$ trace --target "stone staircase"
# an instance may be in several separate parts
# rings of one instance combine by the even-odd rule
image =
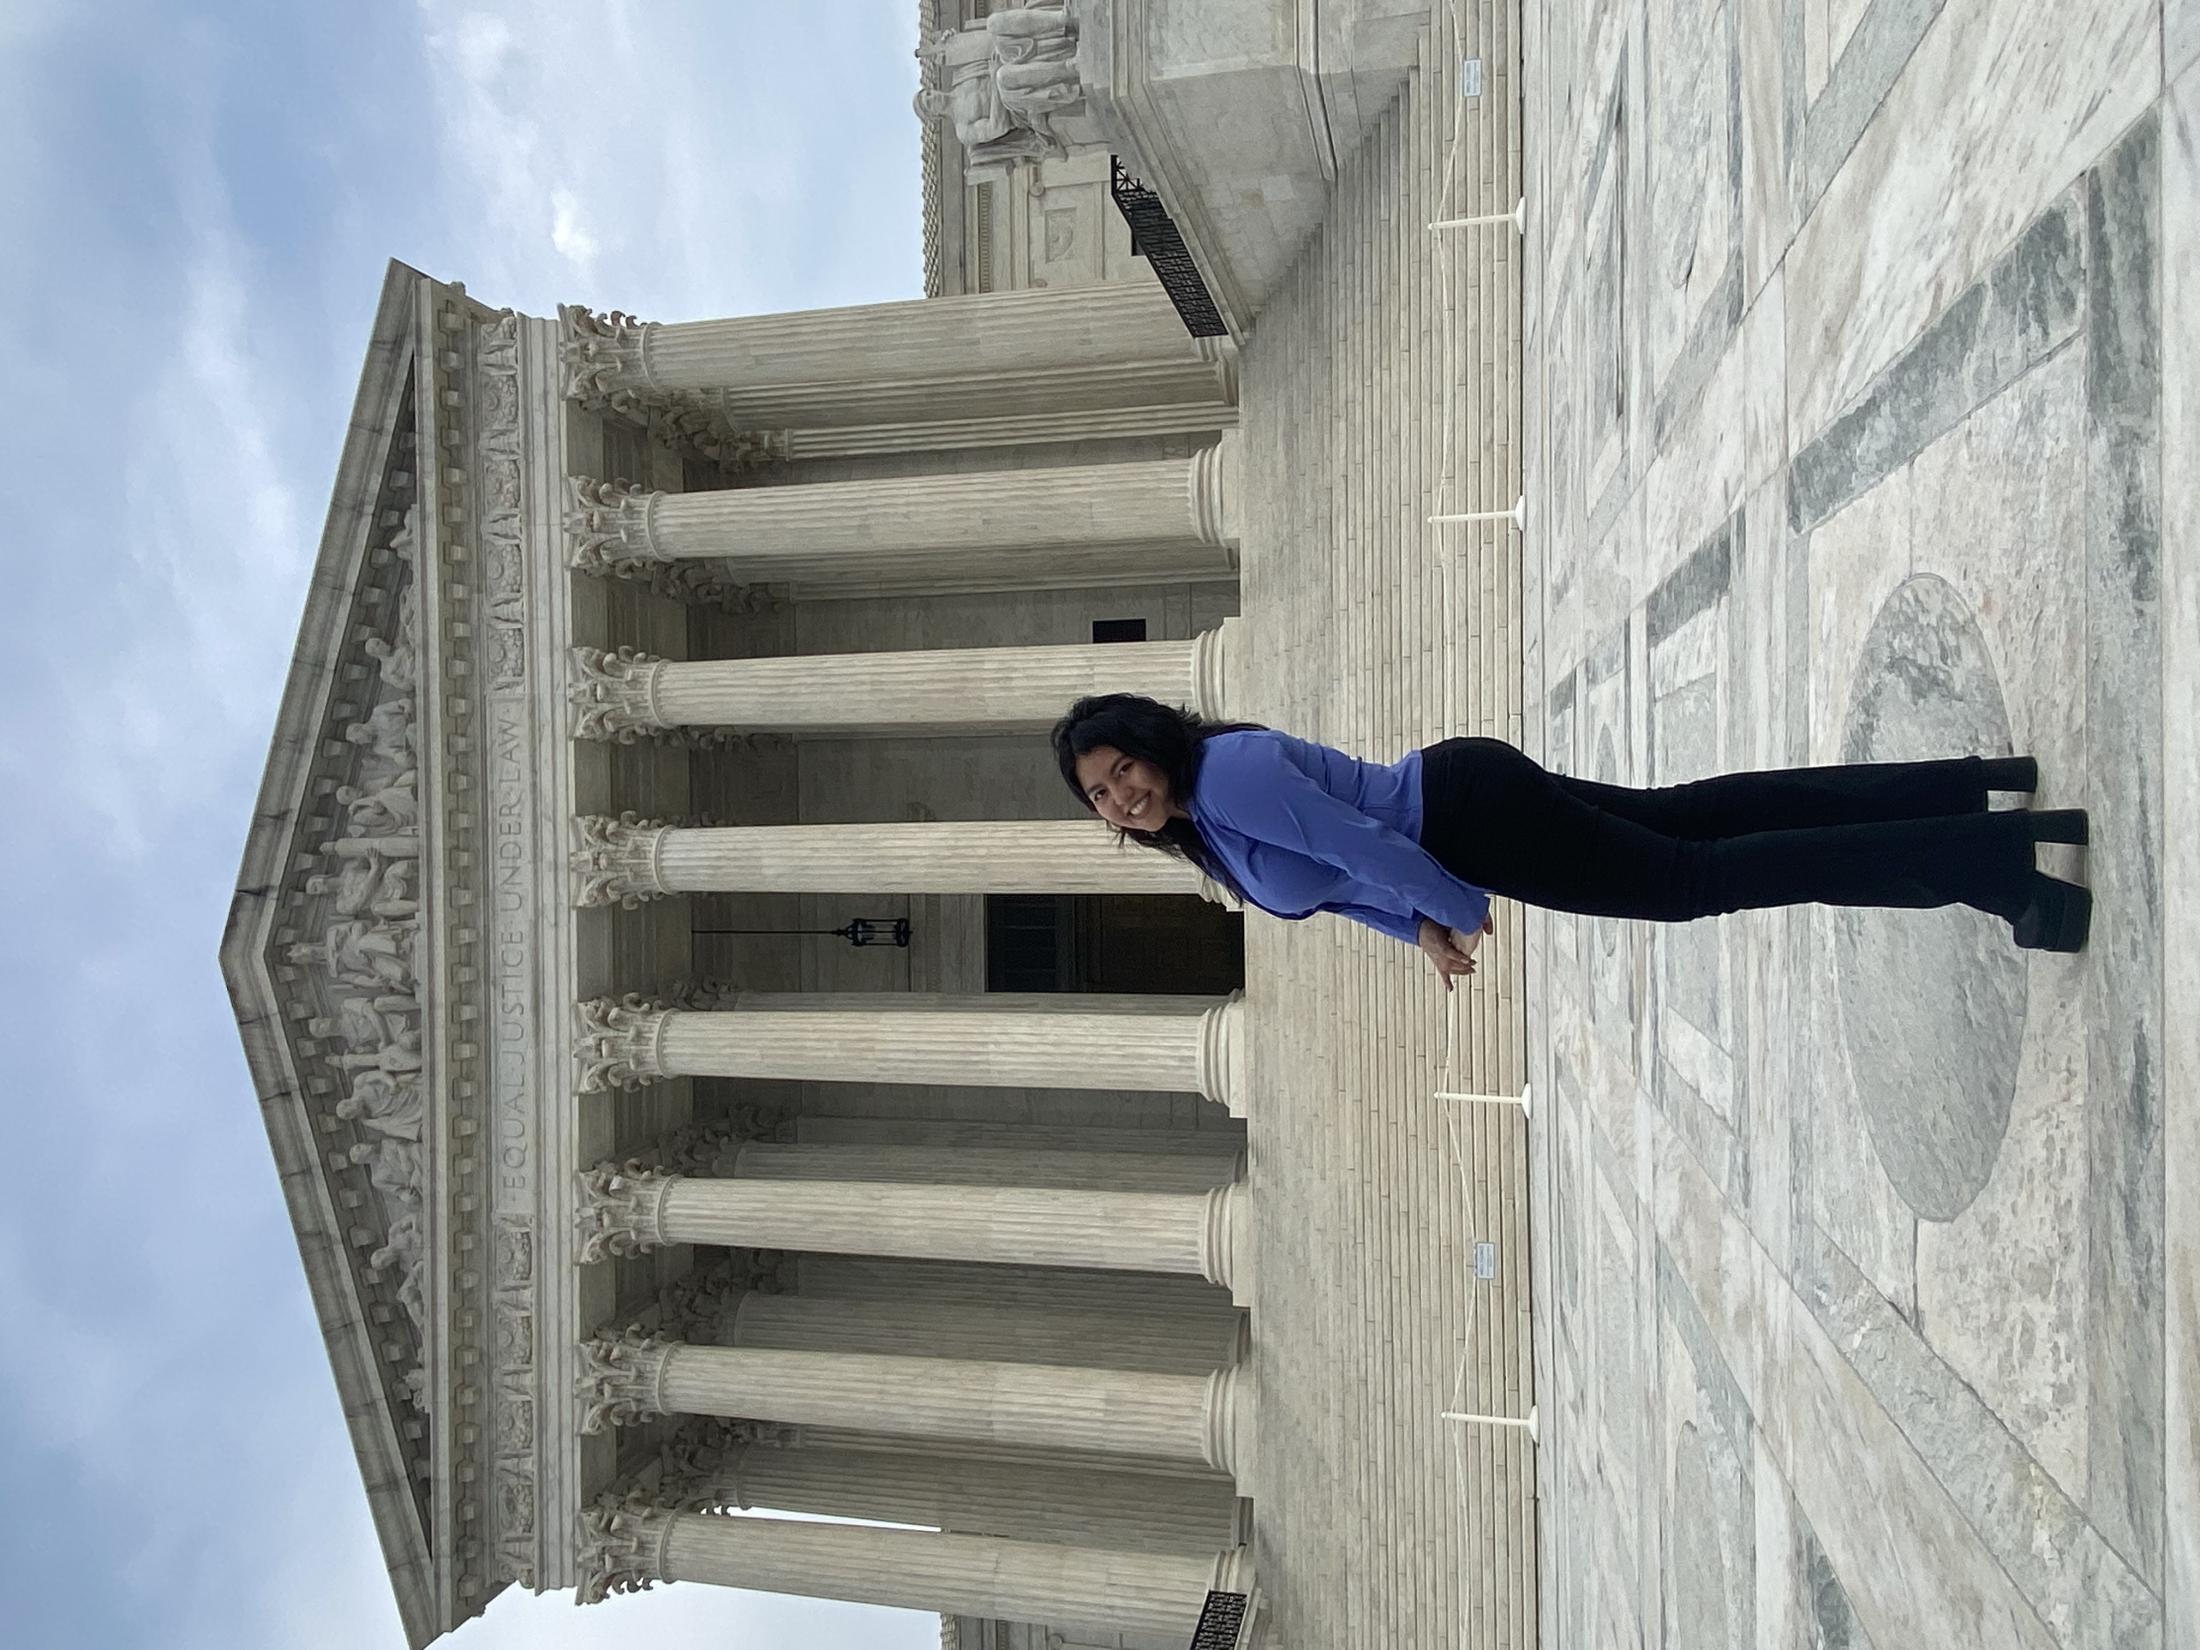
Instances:
[[[1275,1610],[1272,1641],[1299,1650],[1321,1647],[1524,1647],[1535,1643],[1535,1491],[1531,1448],[1518,1431],[1449,1424],[1444,1409],[1521,1416],[1532,1401],[1525,1143],[1516,1110],[1437,1103],[1439,1088],[1517,1095],[1525,1066],[1524,931],[1520,911],[1501,902],[1479,975],[1448,1000],[1417,951],[1339,918],[1290,925],[1252,916],[1248,936],[1259,1267],[1255,1355],[1264,1407],[1258,1485],[1259,1569]],[[1263,311],[1244,358],[1247,521],[1243,593],[1251,716],[1375,759],[1462,733],[1521,740],[1521,547],[1509,524],[1428,525],[1429,514],[1509,508],[1520,490],[1520,246],[1509,227],[1431,234],[1430,220],[1508,210],[1521,190],[1517,14],[1437,4],[1422,43],[1421,72],[1338,179],[1333,216]],[[1461,59],[1481,58],[1482,96],[1461,101]],[[1475,1281],[1476,1242],[1497,1244],[1497,1277]]]

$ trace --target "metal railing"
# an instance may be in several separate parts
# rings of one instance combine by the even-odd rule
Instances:
[[[1131,230],[1133,254],[1147,259],[1191,336],[1198,338],[1227,336],[1228,331],[1198,268],[1160,196],[1127,170],[1119,157],[1111,156],[1111,196]]]

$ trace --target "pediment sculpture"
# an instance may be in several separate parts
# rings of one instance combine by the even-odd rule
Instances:
[[[1054,117],[1083,109],[1084,95],[1076,63],[1077,25],[1065,5],[1028,5],[997,11],[959,30],[929,30],[917,51],[919,58],[938,67],[943,85],[919,91],[914,106],[920,118],[950,121],[974,171],[1068,154],[1068,144],[1054,125]]]

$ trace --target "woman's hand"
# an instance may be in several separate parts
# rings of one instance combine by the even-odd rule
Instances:
[[[1447,992],[1453,991],[1454,977],[1474,972],[1473,945],[1479,942],[1479,934],[1462,949],[1457,931],[1428,919],[1421,919],[1417,934],[1417,944],[1437,971]]]
[[[1467,962],[1466,972],[1473,972],[1475,954],[1483,937],[1494,933],[1494,913],[1485,915],[1485,920],[1479,929],[1469,934],[1456,929],[1443,930],[1452,946]]]

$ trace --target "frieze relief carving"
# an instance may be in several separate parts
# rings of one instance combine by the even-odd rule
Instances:
[[[522,484],[517,313],[508,309],[477,331],[479,439],[476,453],[482,480],[479,528],[488,578],[485,595],[491,686],[511,689],[525,680],[527,606],[521,498]]]
[[[372,683],[372,701],[344,724],[336,752],[352,748],[351,778],[328,792],[342,821],[338,834],[317,843],[322,867],[304,877],[296,901],[319,915],[317,939],[293,939],[280,953],[313,988],[291,1009],[340,1089],[323,1126],[352,1137],[328,1152],[332,1172],[362,1177],[381,1219],[353,1228],[365,1273],[389,1287],[413,1333],[411,1358],[396,1382],[416,1408],[425,1408],[426,1384],[416,1364],[426,1328],[425,1163],[419,903],[420,817],[416,710],[421,660],[413,509],[389,519],[390,539],[375,555],[398,568],[393,635],[367,634],[358,644]]]

